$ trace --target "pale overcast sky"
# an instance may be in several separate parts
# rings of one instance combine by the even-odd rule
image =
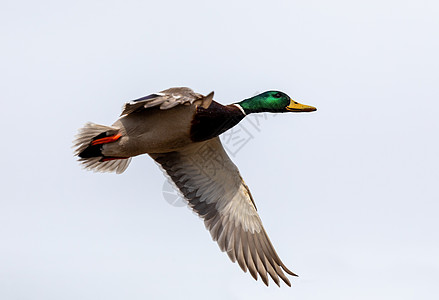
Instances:
[[[329,299],[436,299],[439,295],[439,194],[437,188],[439,176],[438,110],[439,106],[439,4],[435,1],[130,1],[3,1],[0,9],[2,126],[0,225],[0,299],[66,299]],[[88,121],[109,125],[115,121],[124,102],[174,86],[187,86],[204,95],[214,90],[216,101],[226,104],[277,88],[300,102],[318,107],[316,113],[269,115],[256,126],[248,120],[242,125],[252,134],[243,147],[229,149],[253,195],[268,234],[284,263],[301,277],[292,279],[292,288],[272,284],[268,288],[241,271],[212,241],[201,220],[186,208],[168,203],[163,197],[164,176],[149,156],[136,157],[123,175],[91,173],[81,169],[72,153],[72,140],[78,128]]]

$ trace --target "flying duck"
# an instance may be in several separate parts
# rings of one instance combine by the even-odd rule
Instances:
[[[270,112],[275,113],[316,111],[314,107],[298,103],[281,91],[268,91],[237,103],[224,106],[213,100],[213,92],[205,96],[185,87],[177,87],[158,92],[126,103],[118,120],[111,127],[87,122],[79,131],[74,142],[75,154],[85,169],[97,172],[110,172],[123,173],[128,166],[132,157],[146,153],[161,166],[165,173],[176,185],[190,206],[203,220],[213,239],[233,262],[237,262],[245,273],[247,268],[256,281],[259,274],[263,282],[268,286],[268,274],[279,287],[279,277],[290,287],[291,283],[284,273],[297,276],[284,265],[273,247],[258,215],[254,200],[238,169],[226,153],[218,136],[239,123],[244,118],[251,113]]]

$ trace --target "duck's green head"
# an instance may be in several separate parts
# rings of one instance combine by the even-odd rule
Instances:
[[[293,100],[289,96],[282,92],[278,91],[268,91],[247,99],[246,99],[238,103],[244,110],[246,114],[260,112],[276,112],[280,113],[287,112],[308,112],[315,111],[317,108],[310,106],[301,104]]]

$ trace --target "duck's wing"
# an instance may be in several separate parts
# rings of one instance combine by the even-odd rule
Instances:
[[[202,106],[205,108],[208,108],[213,99],[213,92],[212,92],[206,96],[196,93],[192,89],[184,87],[180,87],[176,88],[172,88],[156,93],[125,103],[122,111],[121,116],[129,114],[133,112],[137,112],[145,109],[158,106],[162,109],[169,109],[178,105],[185,104],[194,104]]]
[[[283,272],[297,276],[286,267],[279,258],[264,229],[252,197],[238,170],[226,153],[218,137],[207,141],[193,144],[178,151],[167,153],[150,155],[166,172],[184,196],[193,210],[204,219],[205,225],[212,235],[213,240],[217,242],[221,250],[226,252],[233,262],[237,261],[245,273],[248,268],[252,276],[257,280],[257,274],[259,273],[264,283],[268,285],[268,273],[277,285],[279,285],[279,277],[290,287],[290,282]]]

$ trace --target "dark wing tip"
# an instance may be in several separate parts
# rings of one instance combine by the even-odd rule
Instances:
[[[151,99],[156,98],[161,96],[157,94],[151,94],[134,100],[129,101],[132,102],[137,102]]]
[[[291,271],[282,263],[280,266],[281,266],[284,271],[290,275],[294,276],[299,277],[298,275]]]

